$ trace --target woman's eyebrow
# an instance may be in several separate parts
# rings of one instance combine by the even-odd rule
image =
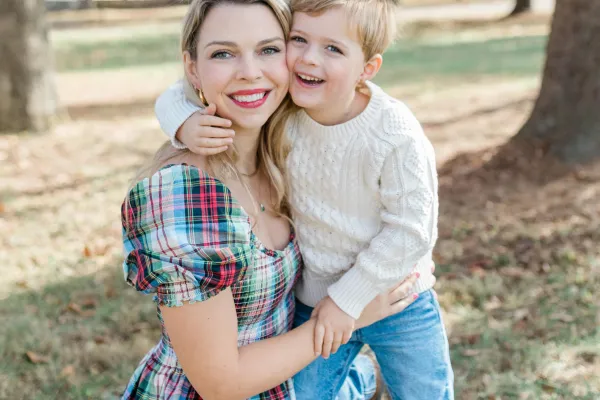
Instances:
[[[205,47],[206,48],[216,45],[220,46],[233,47],[238,47],[238,46],[235,42],[229,41],[213,41],[208,43]],[[262,40],[258,43],[259,46],[276,41],[285,41],[282,37],[276,36],[278,37],[274,37]]]

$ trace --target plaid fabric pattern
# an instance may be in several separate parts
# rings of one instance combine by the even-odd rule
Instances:
[[[301,259],[298,247],[293,234],[287,247],[280,251],[268,250],[252,232],[249,217],[234,199],[225,185],[194,167],[183,164],[164,167],[150,178],[143,180],[133,187],[122,207],[123,239],[125,250],[124,273],[127,283],[146,294],[153,294],[156,304],[168,306],[180,306],[187,302],[203,301],[231,286],[238,318],[238,346],[244,345],[281,334],[291,329],[294,311],[293,287],[299,275]],[[162,339],[143,359],[134,373],[122,399],[200,399],[179,365],[163,323],[160,308],[156,309],[162,328]],[[291,380],[250,399],[254,400],[278,400],[294,398]]]

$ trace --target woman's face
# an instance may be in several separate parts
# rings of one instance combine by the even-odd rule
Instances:
[[[286,64],[286,46],[283,29],[270,9],[262,4],[245,5],[223,4],[210,10],[201,28],[197,45],[197,59],[192,61],[187,53],[184,58],[189,79],[197,88],[201,88],[207,101],[216,104],[218,115],[232,121],[234,127],[247,130],[260,129],[281,103],[287,93],[289,81],[289,74]]]

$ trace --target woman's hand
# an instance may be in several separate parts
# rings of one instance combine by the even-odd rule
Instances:
[[[378,296],[367,305],[363,311],[360,317],[356,322],[355,330],[368,326],[385,318],[400,312],[404,310],[418,298],[417,293],[408,295],[419,276],[419,272],[413,273],[398,285],[386,292]],[[432,273],[435,269],[435,265],[432,265]],[[435,276],[434,283],[435,285]]]

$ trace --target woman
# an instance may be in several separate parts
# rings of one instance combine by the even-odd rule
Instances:
[[[203,157],[165,144],[128,194],[123,205],[124,242],[127,254],[124,266],[127,282],[141,292],[154,294],[163,328],[161,341],[142,360],[127,388],[123,398],[165,399],[169,398],[204,399],[293,399],[292,376],[316,358],[313,345],[314,319],[290,331],[294,312],[293,286],[298,276],[301,259],[287,213],[283,172],[286,147],[282,129],[288,108],[288,73],[285,60],[285,47],[292,15],[284,0],[196,0],[191,3],[184,23],[182,47],[189,94],[198,101],[215,103],[220,116],[231,121],[236,133],[233,151],[220,156]],[[358,321],[359,328],[403,309],[413,300],[402,295],[415,281],[411,279],[371,303]],[[357,374],[343,389],[347,395],[361,383],[368,383],[372,370],[358,367],[353,371]]]

